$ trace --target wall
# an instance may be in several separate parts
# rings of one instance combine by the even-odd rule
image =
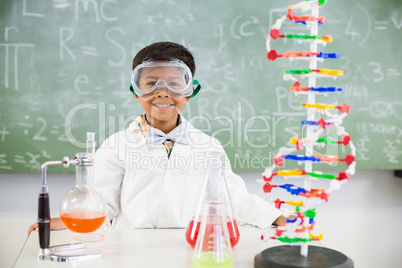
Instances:
[[[341,190],[332,194],[328,203],[318,208],[316,231],[324,234],[322,245],[339,251],[345,254],[353,260],[356,268],[376,268],[380,267],[397,268],[402,266],[402,259],[399,252],[402,247],[400,222],[402,221],[402,179],[394,177],[391,171],[359,171]],[[24,174],[0,174],[0,258],[2,267],[11,267],[17,256],[26,238],[26,232],[31,223],[36,222],[37,195],[41,180],[40,175]],[[74,184],[73,174],[49,174],[48,181],[50,192],[52,216],[57,216],[58,205],[62,197]],[[262,195],[261,187],[255,180],[260,178],[260,174],[255,172],[241,172],[240,175],[244,178],[251,193]]]

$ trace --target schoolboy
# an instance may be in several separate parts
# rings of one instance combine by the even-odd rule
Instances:
[[[95,159],[95,178],[92,184],[105,198],[108,205],[108,219],[116,219],[117,225],[121,221],[133,228],[185,228],[191,219],[198,192],[201,186],[203,170],[203,156],[205,152],[224,151],[219,141],[194,128],[180,113],[186,103],[198,93],[200,86],[193,78],[196,68],[192,54],[181,45],[169,42],[157,42],[140,50],[133,60],[132,82],[130,88],[134,96],[144,109],[144,113],[134,120],[127,129],[111,135],[97,151]],[[229,165],[225,172],[228,187],[234,211],[239,224],[249,224],[263,228],[272,224],[282,225],[286,220],[276,208],[259,197],[248,193],[244,181],[231,170]],[[51,229],[65,229],[60,219],[52,219]],[[34,223],[29,231],[38,228]]]

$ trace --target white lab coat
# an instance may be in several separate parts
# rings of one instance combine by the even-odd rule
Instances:
[[[95,172],[94,181],[90,182],[105,198],[108,205],[108,219],[117,218],[117,224],[121,221],[133,228],[186,228],[191,218],[201,184],[203,171],[203,154],[207,151],[223,151],[221,144],[215,139],[195,128],[182,117],[182,124],[186,124],[188,144],[187,145],[176,142],[169,158],[163,145],[150,151],[146,144],[146,140],[138,125],[138,118],[132,122],[126,130],[111,135],[98,150],[95,157]],[[272,224],[275,219],[280,216],[281,212],[258,196],[248,193],[244,181],[237,175],[233,173],[229,165],[225,173],[228,187],[235,215],[239,225],[248,224],[264,228]]]

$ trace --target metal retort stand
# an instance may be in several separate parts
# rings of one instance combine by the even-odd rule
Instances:
[[[80,158],[82,159],[75,158],[71,160],[67,157],[64,157],[62,161],[49,161],[44,163],[41,168],[42,170],[42,180],[43,180],[39,195],[38,204],[38,216],[39,238],[40,249],[37,256],[38,260],[45,260],[57,262],[68,262],[81,261],[94,260],[103,258],[103,254],[98,253],[94,254],[65,255],[60,253],[67,251],[82,249],[86,248],[85,244],[81,243],[76,243],[60,245],[49,247],[50,241],[50,215],[49,194],[47,184],[46,174],[47,166],[54,165],[63,165],[66,169],[70,165],[92,165],[92,159],[88,158]]]

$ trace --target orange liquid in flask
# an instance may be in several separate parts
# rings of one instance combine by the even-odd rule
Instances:
[[[75,209],[60,215],[61,219],[68,229],[74,232],[81,233],[88,233],[93,232],[100,228],[104,222],[106,218],[106,214],[104,212],[100,212],[84,209]]]
[[[227,217],[227,223],[231,245],[233,248],[239,241],[240,236],[236,220],[232,219],[231,221],[229,217]],[[194,248],[196,243],[201,223],[201,220],[197,221],[194,232],[194,236],[192,237],[191,233],[194,226],[194,220],[191,220],[185,234],[187,242]],[[213,228],[208,228],[207,226],[206,230],[213,230]],[[207,237],[210,234],[206,234]],[[212,215],[208,216],[211,217]]]

